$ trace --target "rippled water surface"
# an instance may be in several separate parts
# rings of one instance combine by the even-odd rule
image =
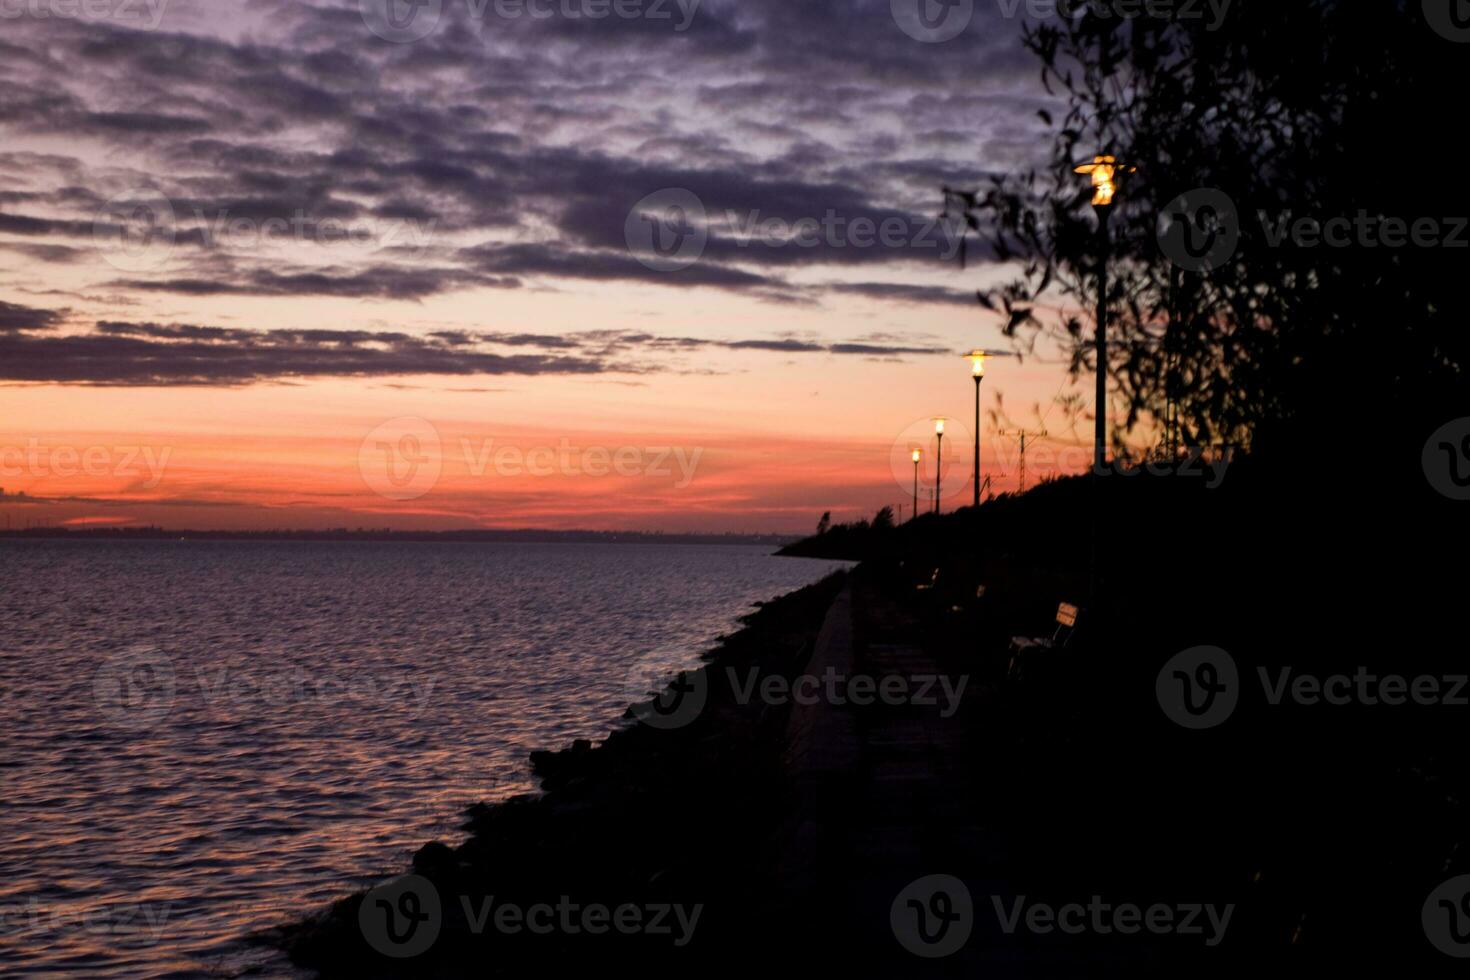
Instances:
[[[526,757],[531,750],[607,734],[630,699],[629,664],[652,657],[670,665],[689,663],[753,603],[818,579],[833,563],[776,558],[758,547],[654,545],[9,541],[0,549],[0,974],[234,975],[255,964],[272,976],[288,970],[279,958],[240,937],[316,910],[340,895],[400,868],[424,840],[453,838],[464,805],[533,789]]]

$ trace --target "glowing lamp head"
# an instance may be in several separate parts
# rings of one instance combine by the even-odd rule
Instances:
[[[1097,155],[1092,163],[1076,167],[1076,173],[1090,176],[1094,194],[1092,202],[1093,206],[1104,207],[1112,205],[1117,191],[1117,177],[1119,173],[1132,172],[1134,168],[1123,167],[1118,165],[1116,158],[1112,156]]]
[[[941,435],[944,433],[945,425],[945,421],[942,417],[935,419],[935,431],[937,435]]]
[[[912,450],[911,457],[912,461],[916,464],[920,462],[921,458],[921,451],[916,448]]]
[[[983,377],[985,372],[985,360],[990,356],[987,352],[980,350],[976,350],[964,355],[971,361],[972,367],[972,373],[974,377],[979,378]]]

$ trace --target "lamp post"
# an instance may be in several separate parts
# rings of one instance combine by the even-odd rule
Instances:
[[[1107,294],[1107,266],[1110,249],[1109,216],[1118,188],[1118,174],[1132,171],[1136,168],[1120,166],[1112,155],[1096,155],[1092,162],[1076,167],[1077,174],[1089,175],[1094,192],[1092,204],[1098,220],[1098,290],[1096,314],[1096,357],[1095,424],[1093,480],[1098,480],[1104,472],[1106,444],[1106,386],[1107,352],[1106,340],[1108,315]],[[1100,511],[1100,487],[1095,486],[1090,578],[1091,602],[1095,609],[1099,599],[1099,573],[1098,566]]]
[[[1096,343],[1097,370],[1095,403],[1094,473],[1101,473],[1105,462],[1106,430],[1106,370],[1107,362],[1106,341],[1108,313],[1107,308],[1107,266],[1110,249],[1109,215],[1118,189],[1118,174],[1132,172],[1137,168],[1120,166],[1114,156],[1097,155],[1092,162],[1076,167],[1076,173],[1090,176],[1094,193],[1092,205],[1098,219],[1098,281]]]
[[[937,445],[936,460],[936,478],[934,512],[939,514],[941,506],[942,456],[942,442],[945,425],[945,418],[939,417],[934,419]]]
[[[976,349],[965,355],[972,363],[972,374],[975,385],[974,448],[974,460],[973,481],[974,487],[973,506],[979,507],[981,494],[980,465],[980,425],[981,383],[984,377],[985,361],[990,355],[987,351]]]
[[[920,449],[914,448],[911,455],[913,466],[913,507],[911,520],[917,517],[917,496],[919,472],[919,467],[922,454]]]

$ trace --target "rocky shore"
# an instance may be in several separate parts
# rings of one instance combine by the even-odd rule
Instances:
[[[531,758],[544,792],[469,809],[468,840],[456,847],[430,841],[415,854],[407,899],[401,892],[356,894],[271,940],[285,948],[295,963],[329,976],[457,976],[553,966],[603,970],[670,962],[710,964],[743,947],[769,904],[779,837],[786,829],[790,788],[784,774],[788,709],[755,701],[741,704],[730,678],[794,676],[810,657],[823,620],[847,578],[841,573],[762,605],[705,657],[708,665],[681,678],[704,698],[697,710],[669,699],[630,709],[627,725],[596,746],[581,740],[564,750],[535,752]],[[412,916],[425,914],[435,904],[434,921],[421,920],[416,938],[436,932],[427,948],[404,957]],[[657,710],[671,707],[685,713],[661,719]]]

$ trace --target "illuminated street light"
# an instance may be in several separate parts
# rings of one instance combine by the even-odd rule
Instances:
[[[919,472],[919,467],[922,454],[920,449],[914,448],[911,455],[913,466],[913,508],[912,513],[913,517],[917,517],[917,496]]]
[[[1094,197],[1092,203],[1094,207],[1105,207],[1110,206],[1117,191],[1116,177],[1121,169],[1131,173],[1133,168],[1120,168],[1113,156],[1098,155],[1092,163],[1082,165],[1076,168],[1076,173],[1090,176],[1094,192]]]
[[[1105,461],[1106,431],[1106,397],[1107,269],[1110,247],[1108,221],[1111,207],[1118,192],[1119,175],[1136,172],[1136,168],[1119,165],[1115,157],[1108,155],[1097,155],[1092,162],[1077,167],[1076,172],[1090,177],[1094,193],[1092,204],[1098,218],[1099,252],[1096,345],[1097,369],[1095,407],[1094,471],[1101,473]]]
[[[934,501],[934,512],[939,514],[941,505],[942,455],[942,442],[946,420],[942,417],[934,418],[937,445],[936,462],[936,481]]]
[[[1136,172],[1136,168],[1120,165],[1115,157],[1110,155],[1096,155],[1092,162],[1077,167],[1076,172],[1090,177],[1094,192],[1092,204],[1098,219],[1098,289],[1096,319],[1096,388],[1095,393],[1094,482],[1101,477],[1105,466],[1107,399],[1106,392],[1108,307],[1107,300],[1107,265],[1110,251],[1109,218],[1112,206],[1119,191],[1118,184],[1120,174]],[[1095,608],[1099,598],[1098,544],[1100,517],[1100,487],[1095,487],[1090,576],[1091,601]]]
[[[977,349],[963,355],[972,361],[972,374],[975,384],[974,466],[973,477],[974,488],[973,505],[977,508],[980,504],[980,391],[985,369],[985,361],[994,355],[984,350]]]

